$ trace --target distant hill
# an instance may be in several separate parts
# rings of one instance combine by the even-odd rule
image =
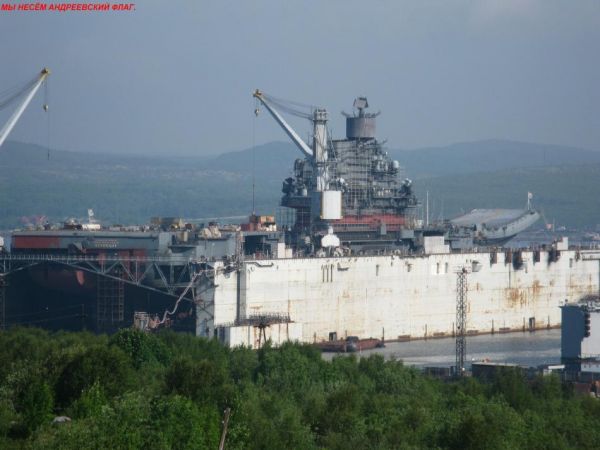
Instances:
[[[411,150],[391,150],[390,154],[393,158],[398,159],[406,171],[409,178],[417,179],[427,177],[471,173],[518,168],[572,165],[578,165],[592,163],[600,163],[600,151],[588,150],[563,146],[540,144],[503,140],[487,140],[481,141],[460,143],[439,147],[423,148]]]
[[[266,176],[277,177],[282,181],[284,177],[292,173],[293,165],[295,159],[303,157],[295,145],[285,142],[279,142],[277,141],[257,146],[253,150],[252,148],[239,151],[229,152],[210,159],[204,162],[203,166],[208,169],[219,170],[224,170],[251,174],[253,166],[257,177],[262,177]]]
[[[32,145],[7,142],[0,152],[0,229],[12,228],[28,221],[33,216],[45,215],[52,221],[59,221],[69,217],[83,217],[88,208],[93,208],[99,218],[109,223],[146,223],[151,216],[180,216],[190,218],[199,218],[218,215],[247,214],[251,212],[252,192],[251,170],[235,171],[206,167],[204,158],[158,157],[126,156],[71,152],[52,150],[48,161],[45,149]],[[281,179],[261,180],[256,187],[257,209],[272,210],[277,201]]]
[[[420,179],[414,182],[415,192],[424,204],[427,190],[429,193],[430,217],[436,219],[440,217],[450,218],[475,208],[517,208],[526,206],[528,191],[533,193],[533,206],[540,210],[549,222],[556,220],[556,224],[579,228],[591,228],[600,223],[600,163],[583,165],[566,165],[559,167],[526,168],[469,174],[468,177],[455,175]]]
[[[400,161],[408,177],[412,179],[458,174],[462,174],[531,167],[543,167],[600,163],[600,151],[591,150],[562,146],[530,143],[504,140],[487,140],[471,142],[458,143],[442,147],[434,147],[409,150],[387,150],[391,157]],[[301,153],[293,144],[286,142],[272,142],[258,147],[234,152],[229,152],[205,161],[204,167],[219,170],[250,171],[254,161],[256,176],[272,176],[276,174],[281,178],[290,174],[294,159],[302,157]]]
[[[84,217],[88,208],[93,208],[99,218],[108,223],[141,223],[156,215],[194,218],[250,214],[252,210],[252,166],[256,183],[256,211],[273,212],[280,200],[282,180],[291,174],[294,160],[302,155],[291,143],[275,142],[236,152],[231,152],[215,157],[160,157],[86,153],[52,150],[48,160],[46,148],[8,141],[0,151],[0,229],[14,228],[36,216],[45,215],[52,221],[59,221],[72,216]],[[477,207],[517,207],[525,205],[527,191],[534,192],[534,203],[543,208],[549,219],[555,218],[558,223],[573,226],[592,226],[600,222],[598,215],[600,208],[596,194],[600,191],[600,152],[564,147],[520,143],[508,141],[482,141],[429,149],[389,151],[392,157],[399,159],[406,168],[407,176],[413,179],[420,198],[424,201],[426,191],[430,192],[432,218],[442,214],[446,217]]]

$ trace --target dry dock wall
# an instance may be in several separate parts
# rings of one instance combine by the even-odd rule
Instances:
[[[331,258],[309,258],[245,261],[238,272],[224,273],[219,262],[215,267],[214,285],[205,287],[201,307],[197,311],[197,334],[208,336],[216,336],[229,345],[256,345],[255,332],[232,326],[238,320],[258,314],[287,314],[296,325],[288,339],[309,342],[327,340],[332,332],[339,337],[354,335],[364,338],[385,336],[386,340],[448,336],[454,333],[455,319],[457,271],[467,268],[468,301],[467,328],[470,333],[486,333],[559,326],[561,318],[560,304],[565,301],[575,301],[584,295],[599,292],[600,262],[574,250],[561,250],[558,260],[548,251],[521,251],[518,265],[513,264],[516,255],[504,251],[493,253],[488,252],[415,256],[366,256]],[[279,343],[283,337],[279,329],[272,326],[266,329],[266,336]]]

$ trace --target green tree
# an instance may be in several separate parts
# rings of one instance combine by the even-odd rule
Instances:
[[[167,365],[170,359],[170,354],[168,348],[160,339],[153,335],[137,330],[129,328],[125,328],[120,330],[110,338],[110,344],[120,348],[131,360],[134,368],[139,369],[146,364],[154,364]]]
[[[189,358],[178,358],[172,362],[166,373],[165,380],[166,393],[178,394],[203,404],[218,406],[222,408],[232,403],[234,393],[232,384],[229,381],[229,377],[225,367],[221,366],[214,362],[206,359],[196,361]]]
[[[115,347],[95,346],[74,357],[65,367],[58,379],[56,387],[57,400],[60,405],[67,406],[80,397],[84,390],[88,389],[96,383],[100,384],[106,394],[110,397],[124,393],[133,386],[133,372],[130,360],[121,350]]]
[[[165,449],[214,449],[218,447],[220,436],[220,417],[215,408],[198,406],[190,400],[178,395],[154,399],[151,404],[150,419],[150,435],[148,441],[148,448]]]
[[[77,400],[76,399],[68,410],[70,416],[74,418],[82,418],[99,416],[102,411],[102,408],[108,404],[108,400],[99,381],[95,381],[90,387],[84,389],[81,396]]]
[[[54,402],[53,399],[53,394],[48,384],[40,379],[34,379],[25,390],[22,400],[22,415],[24,425],[29,432],[36,430],[42,424],[51,420],[53,416],[52,414]]]

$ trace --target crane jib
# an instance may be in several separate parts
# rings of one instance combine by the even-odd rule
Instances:
[[[309,145],[305,143],[290,125],[282,117],[263,93],[257,89],[252,95],[259,100],[265,107],[271,115],[297,147],[308,157],[313,158],[314,156],[314,152]]]
[[[50,73],[50,71],[45,67],[40,73],[36,80],[30,85],[28,84],[25,89],[24,89],[11,99],[11,101],[26,93],[25,99],[20,103],[15,111],[8,121],[0,131],[0,148],[16,124],[26,108],[42,84]],[[48,110],[46,106],[44,110]]]

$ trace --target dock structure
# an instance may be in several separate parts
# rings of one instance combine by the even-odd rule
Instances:
[[[125,312],[125,289],[127,285],[165,296],[172,302],[182,296],[182,300],[194,305],[198,302],[199,292],[195,289],[201,278],[211,276],[212,270],[207,270],[204,263],[186,258],[109,255],[105,254],[93,255],[65,255],[30,253],[0,254],[0,328],[4,328],[10,322],[7,318],[6,311],[9,300],[7,290],[11,277],[22,271],[36,271],[46,274],[68,273],[75,280],[83,286],[88,284],[92,286],[87,295],[90,299],[88,309],[94,310],[96,331],[113,331],[131,323]],[[81,305],[81,316],[85,316],[85,307]],[[194,285],[190,290],[190,282]]]
[[[45,264],[50,264],[97,275],[118,281],[176,296],[175,292],[179,289],[186,286],[191,278],[191,274],[201,269],[202,263],[185,258],[167,257],[157,257],[109,255],[59,255],[32,253],[19,253],[17,254],[0,254],[0,276],[6,277],[18,271]],[[147,283],[152,273],[156,275],[152,279],[161,281],[153,284]]]
[[[600,290],[600,267],[597,250],[585,250],[567,247],[567,242],[559,242],[556,246],[543,249],[465,251],[458,253],[439,247],[437,252],[414,255],[395,255],[289,258],[252,260],[247,258],[232,272],[224,274],[221,262],[210,263],[216,273],[203,287],[206,309],[197,311],[197,335],[216,336],[225,344],[231,346],[243,345],[256,347],[260,341],[251,326],[238,320],[252,314],[288,314],[292,323],[265,328],[266,337],[276,343],[285,340],[297,340],[306,343],[328,341],[331,336],[357,336],[363,339],[380,336],[384,328],[387,340],[425,339],[433,337],[457,336],[462,339],[472,335],[500,332],[520,332],[561,327],[561,311],[559,307],[564,300],[576,301],[583,296],[596,293]],[[468,280],[468,303],[466,297],[466,282],[457,284],[457,268],[466,268]],[[464,349],[464,342],[459,340],[457,350]],[[461,351],[457,351],[459,367],[461,358]],[[460,336],[461,322],[464,336]]]
[[[561,357],[563,362],[600,361],[600,295],[587,295],[575,302],[567,302],[561,306],[562,321],[563,325],[561,336]]]

